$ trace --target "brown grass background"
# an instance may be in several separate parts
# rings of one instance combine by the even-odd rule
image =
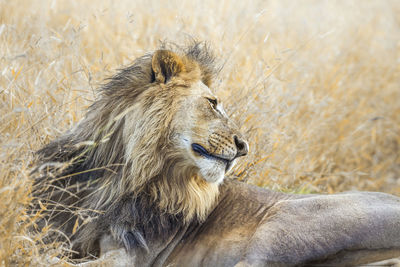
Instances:
[[[239,124],[250,142],[250,155],[240,162],[233,172],[249,183],[284,191],[302,193],[330,193],[347,190],[374,190],[400,195],[400,1],[371,1],[316,1],[312,0],[242,1],[225,0],[117,1],[38,1],[0,0],[0,265],[48,265],[48,257],[59,253],[58,245],[44,245],[41,241],[46,232],[34,235],[27,230],[34,219],[26,214],[25,208],[29,203],[30,180],[28,176],[34,151],[72,126],[83,116],[85,109],[96,97],[96,87],[119,67],[129,64],[134,58],[157,48],[161,41],[171,41],[182,44],[191,37],[208,41],[225,65],[213,88],[221,98],[227,111]]]

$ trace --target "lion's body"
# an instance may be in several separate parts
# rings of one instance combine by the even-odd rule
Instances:
[[[362,193],[358,192],[335,195],[294,195],[278,193],[233,181],[228,181],[221,188],[221,200],[203,225],[197,226],[195,231],[191,230],[184,240],[170,255],[167,262],[173,266],[232,266],[239,264],[255,266],[276,265],[299,265],[307,263],[318,263],[340,265],[344,264],[351,265],[367,263],[400,255],[400,234],[398,230],[400,219],[399,199],[378,193]],[[384,228],[385,231],[370,232],[371,227],[375,229]],[[382,220],[390,215],[396,215],[387,220]]]
[[[67,237],[78,257],[107,255],[113,251],[124,251],[124,259],[119,259],[119,264],[162,265],[190,266],[205,265],[209,266],[243,264],[263,265],[268,264],[299,264],[312,261],[334,260],[335,255],[343,255],[351,264],[381,259],[379,255],[392,256],[400,253],[400,199],[384,194],[346,194],[330,196],[299,196],[276,193],[231,181],[223,181],[225,173],[231,168],[236,158],[246,154],[249,148],[237,128],[228,118],[208,87],[215,73],[214,58],[199,43],[174,53],[163,49],[137,59],[132,66],[122,70],[103,87],[101,96],[90,108],[85,118],[73,129],[39,151],[39,165],[34,194],[47,209],[40,224],[49,223],[63,234],[51,238]],[[348,249],[358,252],[346,255]]]
[[[373,262],[398,256],[400,255],[400,236],[399,227],[400,215],[399,198],[381,193],[364,193],[358,192],[333,195],[294,195],[275,192],[227,179],[220,187],[220,197],[205,222],[171,227],[169,233],[151,241],[147,253],[140,246],[128,252],[116,244],[110,236],[105,236],[102,245],[102,258],[89,264],[91,266],[96,266],[101,263],[112,266],[288,266],[308,264],[319,264],[331,266],[351,266]]]

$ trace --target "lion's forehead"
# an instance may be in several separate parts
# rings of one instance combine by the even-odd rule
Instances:
[[[209,87],[205,85],[202,81],[196,81],[192,86],[192,87],[195,91],[195,93],[203,95],[203,94],[210,95],[214,96],[214,94]]]

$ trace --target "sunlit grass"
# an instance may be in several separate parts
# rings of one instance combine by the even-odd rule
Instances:
[[[157,48],[161,41],[172,41],[182,44],[190,37],[208,41],[220,57],[224,67],[213,88],[222,99],[225,107],[239,124],[250,142],[250,153],[233,171],[247,182],[286,192],[307,193],[330,193],[347,190],[372,190],[400,194],[400,16],[400,2],[396,1],[241,1],[43,1],[0,1],[0,265],[32,265],[43,264],[59,251],[56,245],[44,245],[41,241],[46,232],[36,237],[26,231],[34,220],[26,214],[25,206],[29,204],[30,182],[28,178],[34,151],[72,126],[83,116],[85,109],[96,97],[96,89],[103,79],[110,75],[119,67],[129,64],[134,58]]]

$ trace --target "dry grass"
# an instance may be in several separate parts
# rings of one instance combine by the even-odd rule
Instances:
[[[33,152],[77,122],[96,95],[95,90],[99,83],[119,66],[127,64],[136,57],[156,48],[160,39],[183,43],[188,35],[210,42],[216,52],[226,64],[219,78],[216,88],[230,114],[241,124],[250,141],[251,154],[234,170],[251,183],[280,190],[302,192],[334,192],[346,190],[379,190],[400,195],[400,17],[400,1],[394,1],[242,1],[166,1],[162,4],[154,1],[17,1],[0,0],[0,261],[0,265],[31,265],[46,264],[44,255],[58,254],[57,246],[46,246],[41,243],[42,236],[32,236],[26,232],[32,218],[26,215],[25,207],[29,202],[30,183],[28,175]]]

